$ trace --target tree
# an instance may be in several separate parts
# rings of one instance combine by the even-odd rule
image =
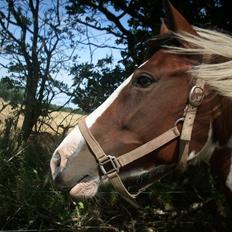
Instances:
[[[100,31],[104,31],[116,37],[116,44],[126,44],[126,49],[121,53],[124,61],[131,59],[133,65],[141,63],[145,55],[146,42],[153,36],[159,34],[160,18],[164,16],[162,9],[162,1],[158,0],[99,0],[69,0],[69,3],[67,7],[68,12],[73,18],[74,22],[93,28]],[[216,27],[230,31],[232,27],[232,22],[230,12],[229,1],[223,0],[193,1],[186,1],[172,0],[171,2],[181,11],[192,24],[201,26]]]
[[[125,77],[125,70],[118,65],[114,66],[113,62],[112,57],[106,57],[98,61],[96,65],[89,63],[75,64],[71,69],[71,75],[73,75],[73,87],[74,91],[70,94],[74,97],[73,98],[72,102],[76,104],[86,113],[90,112],[97,108],[113,91]]]
[[[1,67],[8,71],[10,78],[16,80],[24,90],[23,108],[24,119],[21,131],[21,139],[26,141],[32,131],[33,127],[36,123],[39,116],[48,110],[48,106],[56,93],[57,90],[65,87],[64,83],[55,80],[53,76],[58,73],[65,62],[69,61],[71,55],[70,48],[74,49],[74,45],[71,41],[72,35],[69,31],[64,22],[64,4],[62,0],[53,0],[49,1],[37,0],[2,0],[0,4],[0,44],[1,49],[0,54],[2,58]]]
[[[121,52],[125,62],[127,59],[127,66],[128,64],[128,58],[133,64],[140,64],[144,57],[142,52],[145,46],[144,44],[152,34],[157,34],[159,26],[159,19],[161,15],[161,11],[156,11],[160,8],[160,1],[119,1],[115,0],[111,1],[104,0],[100,1],[92,0],[70,0],[67,9],[69,14],[73,17],[73,21],[78,23],[100,31],[104,31],[116,37],[116,44],[125,44],[127,49]]]

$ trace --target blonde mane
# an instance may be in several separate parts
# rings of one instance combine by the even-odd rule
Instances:
[[[232,37],[228,35],[210,30],[203,29],[195,27],[195,29],[200,36],[189,35],[191,34],[181,33],[175,34],[176,37],[184,42],[186,42],[191,45],[191,48],[184,48],[168,46],[171,52],[182,54],[201,54],[205,57],[211,57],[217,55],[218,60],[224,60],[224,62],[219,62],[213,63],[213,60],[211,64],[202,63],[193,67],[189,72],[195,77],[201,79],[205,80],[210,87],[215,90],[220,94],[224,96],[232,98]]]

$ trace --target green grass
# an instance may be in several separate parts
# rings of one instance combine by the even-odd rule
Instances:
[[[232,231],[232,222],[229,208],[224,195],[216,190],[214,181],[207,166],[192,167],[185,173],[177,175],[171,175],[163,179],[155,184],[138,198],[138,202],[142,205],[142,210],[136,210],[126,202],[109,186],[101,187],[99,193],[94,199],[88,200],[78,200],[74,201],[69,197],[67,193],[62,193],[56,190],[53,185],[50,174],[49,163],[51,155],[61,138],[50,135],[42,135],[33,136],[25,146],[20,148],[17,154],[11,154],[2,149],[3,145],[0,141],[0,231],[8,230],[67,231],[104,231],[131,232],[156,231],[160,232],[169,231],[173,232],[186,231],[190,232],[209,231]]]

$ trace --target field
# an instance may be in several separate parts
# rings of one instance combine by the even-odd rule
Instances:
[[[39,119],[38,122],[37,129],[39,128],[40,133],[41,132],[46,132],[52,134],[61,134],[69,128],[71,128],[77,125],[79,120],[82,116],[81,114],[72,113],[72,112],[55,111],[44,117]],[[6,120],[11,117],[15,114],[15,110],[9,105],[0,98],[0,130],[1,132],[3,128]],[[23,115],[20,115],[18,121],[17,126],[19,129],[22,125],[23,119]]]

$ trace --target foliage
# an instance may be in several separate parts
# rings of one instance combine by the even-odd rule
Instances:
[[[135,64],[140,64],[144,58],[146,43],[151,37],[159,33],[160,23],[160,18],[165,16],[162,12],[162,1],[156,0],[139,0],[133,1],[126,0],[122,1],[114,0],[109,1],[109,0],[98,1],[94,0],[69,0],[69,3],[67,7],[68,12],[73,18],[73,22],[85,25],[96,30],[103,31],[114,36],[117,44],[126,44],[126,49],[122,53],[123,61],[126,62],[129,58]],[[170,1],[187,17],[187,19],[195,25],[202,26],[215,27],[231,31],[232,25],[232,19],[231,21],[229,2],[225,0],[195,1],[185,1],[174,0]]]
[[[81,64],[75,64],[71,69],[71,74],[73,77],[73,86],[74,90],[72,95],[74,96],[72,101],[80,107],[84,112],[88,113],[94,110],[98,106],[112,93],[114,89],[118,86],[125,76],[125,71],[121,68],[119,64],[114,67],[112,57],[106,57],[106,58],[99,60],[96,65],[91,64],[87,63]]]
[[[22,104],[23,103],[24,95],[24,90],[19,86],[15,83],[14,82],[14,81],[7,77],[0,79],[0,93],[1,99],[2,97],[4,101],[8,101],[10,102],[12,106],[14,106],[18,104]]]
[[[21,229],[41,229],[46,228],[59,229],[62,222],[62,228],[66,227],[65,223],[70,219],[71,213],[68,202],[67,197],[61,195],[54,190],[51,184],[50,175],[48,167],[50,157],[48,155],[51,151],[52,146],[48,146],[53,140],[49,135],[45,134],[40,137],[34,138],[24,147],[21,147],[16,154],[8,153],[6,154],[5,150],[0,149],[0,170],[1,174],[0,179],[0,230],[6,230],[10,229],[14,230]],[[42,139],[44,143],[40,143]]]

